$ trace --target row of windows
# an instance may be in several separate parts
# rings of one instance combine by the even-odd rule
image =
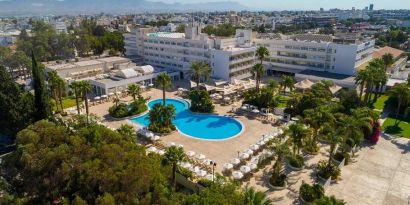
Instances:
[[[243,70],[232,72],[228,75],[231,77],[240,76],[240,75],[249,74],[252,68],[251,67]]]
[[[316,60],[327,61],[331,61],[331,59],[332,59],[330,55],[325,56],[323,55],[310,55],[298,53],[293,53],[281,51],[278,51],[277,54],[277,56],[289,57],[294,58],[307,59]],[[333,58],[333,61],[335,61],[335,58]]]
[[[184,67],[183,66],[182,64],[178,64],[167,62],[161,61],[150,59],[146,59],[146,62],[148,62],[152,64],[155,64],[167,66],[172,66],[180,68]]]
[[[275,48],[279,49],[283,48],[287,49],[296,50],[310,51],[315,52],[324,52],[331,53],[334,51],[330,48],[317,47],[301,46],[293,45],[289,45],[265,44],[258,44],[258,46],[261,46]],[[338,51],[334,50],[335,53]]]
[[[159,40],[145,39],[144,42],[148,43],[161,44],[166,45],[170,45],[186,47],[199,48],[204,49],[208,49],[209,47],[208,45],[200,44],[191,43],[187,42],[181,42],[169,41]]]
[[[206,52],[200,52],[185,50],[178,49],[160,48],[156,47],[144,46],[144,49],[148,50],[159,51],[165,52],[168,53],[176,53],[184,55],[191,55],[196,56],[209,58],[211,56]]]
[[[233,69],[241,67],[250,65],[254,65],[254,60],[250,60],[248,61],[242,62],[230,65],[229,68],[229,69]]]
[[[289,60],[277,58],[272,58],[271,57],[270,62],[277,63],[292,65],[302,66],[309,67],[324,69],[330,69],[330,68],[334,69],[334,66],[330,67],[330,65],[322,63],[313,62],[305,61],[301,61]]]

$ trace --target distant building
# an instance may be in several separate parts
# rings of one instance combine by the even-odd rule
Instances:
[[[335,25],[337,22],[337,18],[333,16],[301,16],[303,17],[298,17],[293,19],[293,23],[296,25],[307,24],[312,24],[320,26],[331,25]]]
[[[370,4],[369,9],[371,11],[375,10],[374,9],[374,4]]]

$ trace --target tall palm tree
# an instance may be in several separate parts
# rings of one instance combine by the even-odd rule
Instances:
[[[80,113],[80,108],[79,99],[81,96],[81,86],[80,81],[75,81],[70,84],[70,88],[74,90],[74,94],[76,102],[77,112],[79,116]]]
[[[135,101],[137,96],[139,97],[141,92],[140,86],[136,84],[132,84],[128,86],[128,89],[130,93],[133,98],[134,102]]]
[[[186,156],[184,151],[182,147],[170,146],[172,147],[168,147],[164,155],[163,154],[163,159],[165,164],[171,164],[172,166],[172,183],[175,189],[176,187],[176,178],[177,164],[182,161],[185,160]]]
[[[170,87],[172,84],[171,77],[165,72],[158,75],[156,81],[157,87],[160,87],[162,89],[163,95],[163,105],[167,104],[166,103],[166,89]]]
[[[269,205],[271,204],[271,200],[267,198],[266,194],[263,192],[256,191],[253,187],[250,187],[246,186],[244,192],[244,205]]]
[[[366,82],[368,78],[369,72],[365,69],[358,71],[355,77],[355,83],[357,86],[358,84],[360,88],[359,97],[360,101],[362,101],[363,92],[365,88]]]
[[[258,63],[259,64],[254,65],[251,71],[254,77],[255,77],[256,83],[256,90],[258,94],[260,89],[260,85],[261,77],[265,74],[265,70],[263,65]]]
[[[88,125],[89,121],[89,110],[88,99],[87,94],[92,91],[92,86],[89,81],[83,80],[84,81],[80,81],[80,87],[82,95],[83,100],[84,100],[86,112],[87,122]]]
[[[273,95],[276,95],[278,91],[279,87],[279,83],[276,81],[272,79],[271,79],[267,82],[267,86],[266,87],[270,90],[271,90]]]
[[[286,135],[287,133],[290,137],[292,142],[293,154],[295,156],[300,153],[300,148],[302,148],[303,144],[303,140],[308,132],[307,131],[303,124],[299,123],[294,123],[296,124],[291,124],[286,131]]]
[[[319,137],[320,131],[324,129],[326,125],[333,124],[336,120],[334,116],[330,110],[325,106],[321,106],[314,109],[308,109],[304,111],[304,122],[310,126],[314,131],[314,139],[313,143],[317,143]]]
[[[387,71],[387,69],[391,67],[394,63],[394,57],[391,53],[387,53],[382,56],[382,60],[384,65],[385,71]]]
[[[260,48],[259,46],[257,50],[256,51],[256,55],[259,60],[260,60],[260,64],[263,64],[263,60],[268,56],[270,55],[269,51],[266,47],[262,46]]]
[[[58,76],[56,71],[53,71],[48,73],[48,84],[50,89],[51,95],[51,96],[54,100],[56,104],[55,104],[57,112],[59,109],[58,104],[57,104],[59,101],[58,95],[59,83],[59,79],[58,81],[59,76]]]
[[[287,75],[282,75],[281,78],[280,84],[282,88],[284,93],[286,92],[286,88],[289,88],[291,92],[292,91],[294,87],[295,81],[294,77]]]
[[[116,107],[117,107],[120,102],[120,100],[118,96],[114,97],[113,101]]]
[[[209,78],[211,74],[212,70],[207,62],[193,62],[190,68],[193,75],[192,78],[196,81],[197,87],[198,90],[201,78],[205,79],[205,80]]]
[[[401,107],[404,103],[408,102],[408,101],[410,97],[410,90],[408,85],[404,83],[397,85],[391,89],[388,93],[389,96],[397,98],[396,116],[396,120],[397,120]]]

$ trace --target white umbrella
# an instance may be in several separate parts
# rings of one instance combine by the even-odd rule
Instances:
[[[252,150],[248,149],[243,152],[249,154],[247,155],[252,155],[254,152]]]
[[[253,109],[252,112],[254,113],[258,113],[261,112],[257,109]]]
[[[223,97],[219,95],[214,98],[218,99],[222,99]]]
[[[183,90],[183,88],[177,88],[179,89],[177,90],[182,92]]]
[[[245,153],[242,153],[240,156],[241,159],[245,159],[249,158],[249,154]]]
[[[185,147],[181,144],[176,144],[176,147],[181,148]]]
[[[107,95],[110,96],[115,95],[113,94],[115,93],[111,92]]]
[[[146,150],[149,152],[156,152],[157,150],[158,149],[154,147],[150,147]]]
[[[229,163],[225,163],[223,166],[224,171],[225,170],[229,170],[233,168],[233,164]]]
[[[146,86],[143,85],[139,87],[142,89],[146,89]]]
[[[259,149],[259,145],[253,144],[255,145],[251,145],[250,148],[251,150],[256,151]]]
[[[201,154],[199,154],[195,157],[199,160],[202,160],[206,158],[205,155]]]
[[[269,140],[270,140],[274,138],[274,136],[272,135],[270,135],[265,138]]]
[[[122,93],[118,91],[118,92],[115,93],[118,95],[120,95]]]
[[[224,100],[226,101],[230,101],[232,99],[228,97],[225,97]]]
[[[207,172],[203,170],[199,170],[196,172],[197,176],[202,177],[206,176]]]
[[[173,142],[172,142],[167,146],[170,147],[175,146],[177,145]]]
[[[207,174],[205,178],[211,181],[213,180],[214,176],[212,174],[208,174],[208,176]]]
[[[155,85],[151,83],[147,85],[150,87],[153,87]]]
[[[255,157],[252,157],[250,161],[252,163],[258,163],[259,159],[259,156]]]
[[[261,146],[267,144],[262,140],[258,142],[257,141],[257,145]]]
[[[247,110],[249,108],[246,106],[242,106],[241,109],[243,110]]]
[[[236,179],[242,179],[243,178],[243,174],[242,173],[238,171],[234,171],[232,174],[233,178]]]
[[[152,139],[150,140],[157,141],[161,138],[157,135],[156,135],[150,138]]]
[[[153,133],[148,131],[147,133],[146,131],[146,136],[147,138],[151,138],[155,135]]]
[[[107,98],[109,96],[105,95],[102,95],[101,98]]]
[[[159,150],[156,152],[160,155],[164,155],[165,153],[165,151],[163,150]]]
[[[269,142],[269,140],[270,139],[266,138],[263,140],[265,143],[265,144]]]
[[[101,98],[102,97],[97,96],[93,98],[95,99],[93,100],[100,100]]]
[[[252,169],[248,166],[245,165],[240,167],[240,171],[245,174],[250,172],[251,170]]]
[[[241,163],[239,162],[241,162],[239,158],[235,158],[230,161],[233,165],[237,165]]]
[[[193,151],[188,151],[186,155],[189,157],[193,157],[195,154],[195,152]]]
[[[250,163],[249,166],[251,170],[253,170],[257,169],[257,164],[255,163]]]

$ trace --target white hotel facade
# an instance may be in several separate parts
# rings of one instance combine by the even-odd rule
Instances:
[[[181,72],[181,77],[188,78],[191,63],[195,61],[206,61],[212,68],[212,77],[227,80],[248,78],[252,76],[250,71],[256,62],[255,52],[258,46],[266,46],[270,52],[270,56],[265,59],[264,64],[268,72],[275,72],[298,73],[305,70],[321,71],[335,74],[354,75],[358,67],[371,59],[374,48],[375,39],[359,37],[355,35],[335,36],[306,34],[306,35],[285,36],[281,35],[279,39],[266,36],[257,36],[250,30],[238,29],[234,38],[225,38],[209,36],[201,33],[199,26],[187,26],[185,33],[173,33],[157,32],[152,28],[140,28],[125,37],[125,45],[128,55],[140,56],[145,64],[178,70]]]

